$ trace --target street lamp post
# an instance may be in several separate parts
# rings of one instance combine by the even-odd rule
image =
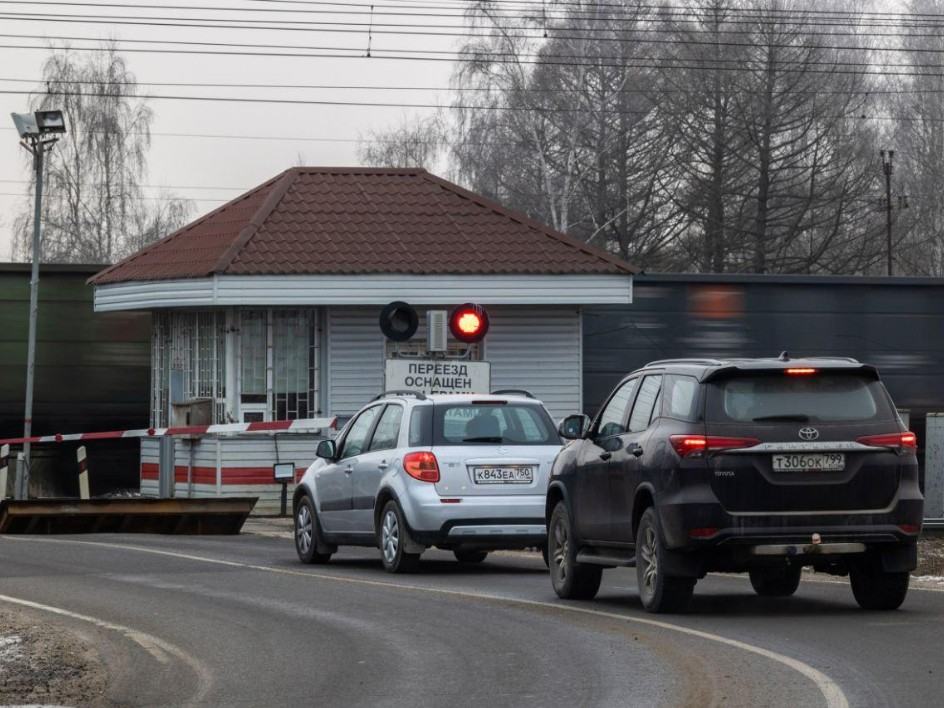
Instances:
[[[32,154],[35,173],[35,196],[31,270],[27,373],[24,418],[24,439],[32,436],[32,419],[39,277],[42,190],[43,182],[43,156],[66,131],[62,111],[38,111],[32,114],[11,114],[21,139],[21,145]],[[22,456],[18,461],[15,495],[17,499],[28,499],[30,456],[30,443],[25,441]]]

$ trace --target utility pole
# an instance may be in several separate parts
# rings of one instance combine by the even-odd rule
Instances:
[[[894,150],[888,150],[886,159],[886,150],[881,150],[880,154],[882,161],[883,171],[885,176],[886,196],[886,203],[885,207],[886,215],[886,240],[887,262],[887,276],[893,276],[892,248],[892,214],[891,191],[891,177],[893,170],[893,164]]]
[[[21,139],[21,144],[33,157],[33,165],[35,172],[35,195],[31,269],[27,375],[24,418],[24,443],[22,455],[18,456],[17,487],[17,499],[28,499],[30,459],[30,444],[28,440],[32,435],[32,419],[39,279],[42,188],[43,184],[43,156],[66,131],[62,111],[38,111],[33,114],[11,114]]]

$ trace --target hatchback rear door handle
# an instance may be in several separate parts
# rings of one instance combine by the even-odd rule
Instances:
[[[349,475],[353,473],[354,469],[352,466],[349,466],[343,470],[345,474]]]
[[[612,454],[608,451],[603,451],[605,452],[600,453],[599,458],[605,461],[610,459]]]
[[[377,466],[379,470],[385,470],[389,468],[389,466],[386,462],[382,462],[377,465]]]
[[[631,443],[627,449],[628,452],[636,457],[638,457],[642,455],[644,451],[642,447],[637,443]]]

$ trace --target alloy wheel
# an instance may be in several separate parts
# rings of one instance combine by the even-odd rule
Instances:
[[[656,532],[652,526],[648,526],[645,530],[643,542],[640,552],[643,575],[644,592],[650,597],[655,594],[658,580],[658,550]]]
[[[296,533],[298,548],[301,553],[306,554],[311,547],[312,541],[312,532],[313,526],[311,513],[307,504],[301,504],[297,512],[296,525]]]
[[[400,536],[398,520],[395,513],[388,511],[383,520],[381,531],[381,545],[384,558],[387,564],[392,564],[396,559],[400,542],[399,534]]]
[[[568,532],[565,523],[559,519],[554,528],[554,550],[553,559],[559,582],[565,581],[567,577],[567,563],[569,548],[569,543]]]

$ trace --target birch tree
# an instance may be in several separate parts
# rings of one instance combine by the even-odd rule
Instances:
[[[142,188],[147,175],[147,155],[150,144],[150,127],[154,114],[138,94],[136,80],[112,42],[82,58],[67,48],[54,50],[43,66],[44,90],[31,101],[32,110],[63,110],[68,130],[45,160],[45,188],[43,201],[41,261],[49,262],[111,263],[186,223],[192,210],[190,204],[164,194],[153,207],[145,200]],[[16,219],[14,229],[14,256],[27,260],[31,259],[32,207],[26,204],[22,214]]]

